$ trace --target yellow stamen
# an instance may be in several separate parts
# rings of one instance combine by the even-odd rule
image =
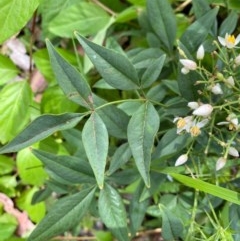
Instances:
[[[178,129],[183,128],[186,124],[186,120],[184,118],[180,118],[177,122],[177,127]]]
[[[235,39],[234,35],[228,35],[226,40],[228,43],[235,44]]]
[[[190,131],[191,135],[195,137],[199,135],[200,135],[201,131],[199,127],[195,126],[191,127]]]

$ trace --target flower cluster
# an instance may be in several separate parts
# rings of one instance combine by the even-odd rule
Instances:
[[[233,35],[226,33],[225,37],[218,37],[218,41],[213,41],[217,48],[212,54],[212,56],[216,56],[216,66],[211,70],[209,70],[209,66],[204,67],[205,48],[202,44],[198,47],[195,58],[187,58],[183,50],[179,49],[180,56],[182,56],[179,61],[181,66],[181,74],[186,75],[191,71],[197,71],[201,79],[196,81],[195,85],[201,84],[201,89],[199,92],[203,101],[197,101],[189,102],[187,106],[191,109],[191,114],[183,117],[179,116],[175,117],[173,121],[176,125],[177,129],[177,134],[189,134],[192,138],[192,142],[187,152],[179,156],[175,162],[175,166],[181,165],[187,162],[191,151],[194,147],[195,138],[198,138],[201,134],[201,128],[208,128],[208,145],[204,153],[208,155],[208,151],[211,147],[211,143],[215,142],[223,151],[215,154],[218,155],[216,163],[216,169],[217,171],[223,168],[226,164],[228,159],[231,157],[238,158],[239,154],[235,140],[238,140],[237,136],[240,129],[240,125],[237,117],[240,116],[240,109],[238,112],[240,101],[240,85],[238,84],[237,77],[240,73],[237,74],[238,68],[240,64],[240,54],[235,51],[239,48],[237,46],[240,42],[240,34],[236,37]]]

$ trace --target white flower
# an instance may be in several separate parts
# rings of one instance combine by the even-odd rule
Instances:
[[[188,158],[188,155],[186,154],[182,154],[182,155],[178,157],[175,163],[175,166],[178,166],[183,164],[187,162]]]
[[[222,157],[221,157],[217,160],[216,165],[216,171],[220,170],[221,169],[225,166],[226,162],[226,158]]]
[[[198,108],[193,111],[193,115],[205,117],[209,116],[212,112],[213,111],[213,107],[209,104],[204,104],[198,107]]]
[[[197,69],[197,65],[194,61],[187,59],[181,59],[179,60],[180,62],[183,66],[183,69],[182,67],[181,71],[183,74],[187,74],[190,70],[195,70]]]
[[[203,45],[200,45],[197,51],[197,52],[196,56],[198,60],[202,60],[204,57],[205,51]]]
[[[210,120],[206,119],[201,120],[203,121],[197,122],[195,119],[192,123],[192,125],[190,129],[190,133],[192,137],[195,137],[200,135],[201,134],[201,130],[200,129],[205,126],[208,122]]]
[[[221,88],[221,85],[219,83],[215,84],[211,89],[211,92],[216,95],[223,94],[223,92]]]
[[[224,46],[225,46],[230,49],[235,47],[240,41],[240,33],[235,39],[235,36],[234,35],[230,35],[227,33],[226,32],[225,38],[218,36],[218,39],[221,45]]]
[[[229,148],[229,153],[228,151],[229,155],[230,155],[234,157],[239,157],[239,154],[236,148],[232,147]]]
[[[188,105],[187,106],[194,110],[198,108],[200,106],[198,102],[188,102]]]
[[[230,113],[226,119],[228,121],[234,125],[234,126],[238,126],[238,119],[236,115],[237,114],[231,113],[231,115]]]
[[[239,127],[238,120],[237,116],[233,113],[231,113],[231,115],[230,113],[226,119],[228,121],[222,122],[217,123],[217,125],[227,125],[229,126],[229,130],[237,130]]]
[[[240,53],[234,60],[234,61],[236,65],[240,65]]]
[[[235,86],[235,82],[232,76],[229,76],[225,81],[229,86],[230,87],[231,87]]]
[[[173,123],[177,122],[177,134],[180,134],[181,132],[187,130],[185,131],[189,132],[192,125],[192,121],[193,117],[191,116],[185,116],[187,117],[182,118],[184,117],[178,117],[174,118],[173,122],[175,122]]]

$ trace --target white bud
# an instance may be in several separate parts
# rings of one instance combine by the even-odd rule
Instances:
[[[198,102],[188,102],[188,105],[187,106],[194,110],[198,108],[199,106]]]
[[[234,157],[239,157],[239,154],[236,148],[232,147],[230,147],[229,150],[229,155],[233,156]]]
[[[219,83],[215,84],[211,89],[211,92],[216,95],[223,94],[223,92]]]
[[[198,60],[202,60],[204,57],[205,51],[203,45],[200,45],[197,51],[197,52],[196,56]]]
[[[236,65],[240,65],[240,53],[235,59],[234,61]]]
[[[226,162],[226,158],[222,157],[221,157],[217,160],[216,165],[216,171],[220,170],[221,169],[225,166]]]
[[[180,59],[181,64],[187,69],[190,70],[196,70],[197,69],[197,65],[194,61],[187,59]]]
[[[235,84],[234,80],[232,76],[230,76],[224,81],[231,87],[235,86]]]
[[[181,154],[183,155],[179,156],[175,163],[175,166],[178,166],[184,164],[186,161],[187,163],[188,158],[188,155],[186,154]]]
[[[193,115],[195,115],[205,117],[209,116],[212,112],[213,111],[213,107],[209,104],[204,104],[198,107],[198,108],[193,111]]]
[[[189,69],[188,69],[184,67],[182,68],[181,69],[181,73],[184,74],[188,74],[189,73]]]

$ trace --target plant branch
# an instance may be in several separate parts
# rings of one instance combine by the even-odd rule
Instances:
[[[107,12],[113,16],[116,16],[118,14],[116,13],[106,6],[97,0],[89,0],[91,1],[100,7]]]

